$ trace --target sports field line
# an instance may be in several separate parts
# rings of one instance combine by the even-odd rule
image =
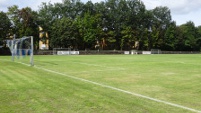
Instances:
[[[64,76],[66,76],[70,78],[82,81],[89,83],[90,83],[103,87],[118,91],[128,94],[129,94],[139,97],[143,98],[157,102],[162,103],[176,107],[188,110],[194,112],[201,113],[201,111],[191,108],[176,104],[161,100],[153,98],[139,94],[131,92],[121,89],[106,85],[95,82],[85,79],[73,76],[72,76],[62,73],[47,69],[40,67],[34,66],[35,68],[49,72],[57,74]]]
[[[111,89],[117,91],[121,92],[135,96],[146,99],[160,103],[161,103],[175,107],[187,110],[198,113],[201,113],[201,111],[199,110],[198,110],[191,108],[187,107],[177,104],[165,101],[150,97],[136,93],[128,91],[118,88],[110,86],[95,82],[85,79],[69,75],[59,72],[48,69],[42,68],[44,67],[39,67],[35,65],[34,67],[33,65],[34,68],[48,72],[49,72],[60,75],[68,77],[74,79],[89,83],[103,87]],[[24,64],[22,65],[30,66],[30,65],[20,62],[15,62],[17,63]]]

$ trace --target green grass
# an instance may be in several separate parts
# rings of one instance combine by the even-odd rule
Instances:
[[[71,76],[88,80],[101,84],[121,89],[133,93],[139,94],[164,101],[180,105],[200,111],[201,107],[201,55],[91,55],[80,55],[76,56],[34,56],[34,67],[27,66],[19,63],[10,61],[11,58],[7,56],[0,56],[0,113],[14,113],[18,112],[25,113],[47,113],[51,112],[58,113],[71,113],[75,112],[84,113],[112,113],[116,112],[121,113],[170,113],[190,113],[191,111],[161,103],[146,99],[98,85],[68,77]],[[61,73],[63,74],[57,74],[53,72],[44,71],[46,69]]]

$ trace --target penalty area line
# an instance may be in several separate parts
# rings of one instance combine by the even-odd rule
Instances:
[[[136,93],[128,91],[118,88],[110,86],[95,82],[85,79],[73,76],[72,76],[62,73],[48,69],[42,68],[43,67],[39,67],[35,65],[33,67],[37,69],[52,73],[68,77],[74,79],[81,81],[82,81],[96,85],[107,88],[117,91],[132,95],[138,97],[146,99],[160,103],[161,103],[175,107],[187,110],[198,113],[201,113],[201,111],[199,110],[198,110],[191,108],[187,107],[177,104],[165,101],[150,97]],[[25,64],[20,62],[16,62],[22,64],[28,66]]]

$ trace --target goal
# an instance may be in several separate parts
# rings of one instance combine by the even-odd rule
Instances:
[[[24,37],[17,39],[15,39],[15,36],[13,40],[7,40],[7,45],[9,48],[11,52],[12,57],[11,58],[12,62],[13,61],[17,60],[23,62],[21,63],[25,63],[30,62],[28,63],[32,66],[34,65],[33,58],[33,36],[24,36]]]
[[[159,49],[151,49],[151,54],[161,54],[161,50]]]
[[[79,51],[71,50],[71,48],[53,48],[53,55],[79,55]]]

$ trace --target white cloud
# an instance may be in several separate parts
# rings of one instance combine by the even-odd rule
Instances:
[[[147,9],[152,9],[158,6],[167,6],[171,11],[172,17],[177,23],[177,25],[180,25],[186,23],[188,21],[192,21],[194,22],[196,26],[201,25],[201,21],[199,20],[201,17],[201,0],[142,0],[144,3]]]
[[[94,3],[101,2],[102,1],[106,1],[104,0],[90,0]],[[84,2],[90,1],[88,0],[81,0]]]
[[[200,9],[201,9],[201,1],[199,0],[194,1],[196,0],[177,0],[177,1],[175,0],[175,1],[171,3],[172,2],[168,2],[167,5],[172,11],[173,13],[178,14],[186,14],[190,13],[194,11],[196,11]]]
[[[32,3],[30,3],[29,4],[32,8],[34,10],[38,10],[39,6],[43,3],[41,2],[48,3],[49,2],[53,4],[56,3],[61,3],[63,1],[61,0],[32,0],[32,2],[33,2],[34,6],[32,6],[31,5],[32,5]],[[31,0],[29,0],[29,1],[30,1]]]
[[[18,8],[30,7],[34,10],[38,10],[38,8],[42,3],[43,2],[47,2],[45,3],[52,2],[50,3],[62,2],[62,0],[0,0],[0,11],[7,11],[7,8],[11,6],[16,5],[20,7]]]
[[[171,8],[172,13],[177,14],[187,14],[193,12],[191,11],[196,11],[200,9],[201,9],[201,0],[142,0],[145,4],[147,8],[148,9],[152,9],[158,6],[167,6],[170,10]]]
[[[7,2],[7,0],[0,0],[0,11],[5,11],[6,10],[8,5],[9,5]]]

